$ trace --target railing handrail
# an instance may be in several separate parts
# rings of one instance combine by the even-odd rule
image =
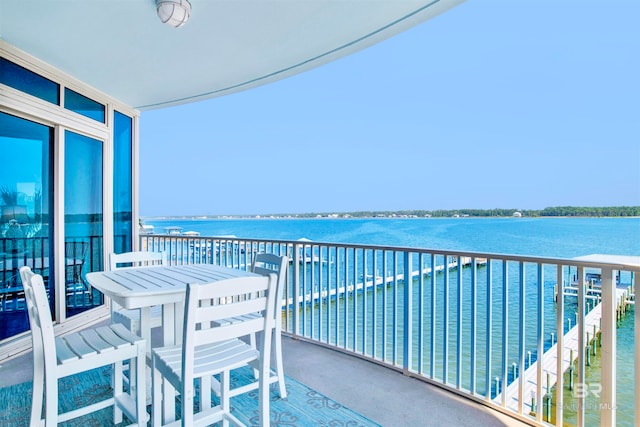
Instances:
[[[155,233],[157,234],[144,234],[140,236],[141,241],[147,238],[159,238],[193,240],[213,240],[262,243],[288,244],[296,246],[327,246],[345,248],[372,249],[401,252],[433,253],[448,256],[459,256],[473,258],[484,258],[498,260],[505,260],[532,263],[562,265],[568,265],[589,268],[598,268],[607,267],[617,270],[640,272],[640,255],[637,256],[637,262],[615,262],[604,260],[582,260],[575,258],[536,256],[538,255],[515,254],[440,249],[420,247],[370,244],[317,241],[305,241],[281,239],[249,238],[222,236],[187,236]],[[596,255],[609,256],[609,254],[594,254]]]

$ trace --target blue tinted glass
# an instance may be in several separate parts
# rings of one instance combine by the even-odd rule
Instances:
[[[70,110],[82,115],[105,124],[105,106],[93,100],[67,88],[65,88],[65,94],[64,107]]]
[[[51,261],[52,228],[49,224],[52,198],[51,153],[53,138],[52,128],[0,112],[0,323],[0,341],[29,329],[28,319],[24,307],[24,296],[22,284],[19,278],[19,267],[26,264],[31,265],[34,272],[42,275],[52,302],[56,291],[48,266]]]
[[[129,117],[116,111],[114,111],[114,180],[113,184],[114,198],[114,249],[116,253],[131,251],[132,245],[132,182],[133,178],[132,157],[132,153],[133,133],[132,128],[133,120]]]
[[[102,142],[88,137],[65,131],[64,210],[65,232],[65,255],[68,267],[65,273],[66,289],[66,304],[67,316],[71,316],[87,310],[103,303],[102,294],[87,285],[86,278],[87,272],[103,270],[103,159]]]
[[[59,85],[37,74],[7,60],[0,57],[0,82],[16,89],[57,105],[59,105]]]

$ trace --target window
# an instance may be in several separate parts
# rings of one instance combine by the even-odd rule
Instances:
[[[114,251],[117,253],[131,251],[132,247],[132,208],[133,204],[132,189],[133,172],[132,161],[133,131],[133,119],[116,111],[114,113],[114,174],[113,192],[114,196]]]
[[[84,116],[105,124],[105,106],[68,88],[65,88],[65,96],[64,107],[68,109]]]
[[[18,65],[4,58],[0,58],[0,83],[4,84],[31,95],[54,104],[59,105],[59,90],[60,86],[56,83]]]

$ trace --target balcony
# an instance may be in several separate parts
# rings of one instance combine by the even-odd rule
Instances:
[[[639,328],[633,326],[633,311],[640,261],[637,257],[590,256],[579,259],[563,259],[408,248],[277,240],[141,235],[140,248],[166,252],[171,263],[211,263],[237,268],[248,268],[253,253],[262,251],[288,255],[291,259],[282,327],[291,338],[317,344],[386,367],[403,375],[445,389],[526,423],[541,424],[611,425],[632,424],[640,380],[633,387],[616,376],[617,366],[623,359],[625,373],[638,364],[638,351],[616,342],[619,334],[625,341],[637,336]]]
[[[283,314],[285,372],[291,377],[382,425],[422,425],[427,418],[436,424],[485,425],[632,425],[640,393],[640,381],[628,381],[629,374],[639,362],[639,351],[629,342],[639,343],[634,306],[640,262],[636,257],[589,256],[578,259],[543,258],[513,255],[446,251],[399,247],[341,244],[298,241],[155,235],[143,235],[140,239],[141,250],[166,251],[170,264],[209,263],[243,269],[249,268],[253,254],[261,251],[287,255],[291,258]],[[26,366],[12,360],[8,366]]]

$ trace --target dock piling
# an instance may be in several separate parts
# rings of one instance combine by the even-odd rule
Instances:
[[[534,391],[532,391],[531,394],[531,408],[530,415],[535,417],[537,408],[536,407],[536,395]]]

